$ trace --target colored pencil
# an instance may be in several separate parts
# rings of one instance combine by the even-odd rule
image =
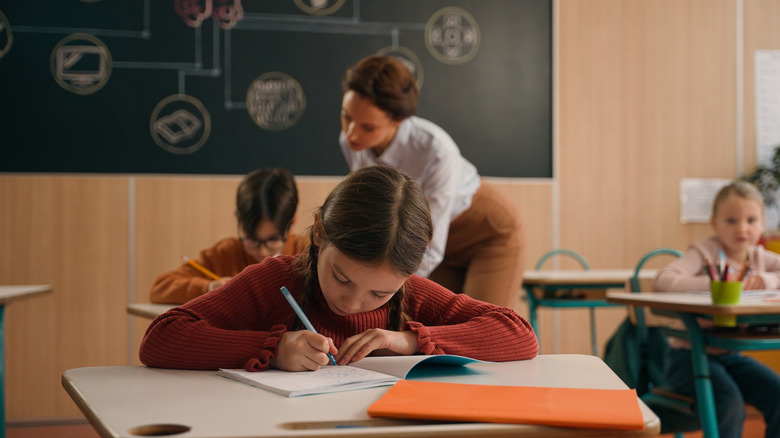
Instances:
[[[223,280],[219,276],[214,273],[193,260],[186,256],[182,256],[182,260],[209,277],[215,280]]]
[[[306,328],[313,332],[318,333],[294,298],[286,287],[283,285],[280,289],[284,296],[287,300]],[[337,366],[338,365],[334,357],[331,353],[326,353],[332,363]]]

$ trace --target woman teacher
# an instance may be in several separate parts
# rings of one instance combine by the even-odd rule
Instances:
[[[347,69],[342,78],[342,98],[340,146],[351,171],[374,165],[382,165],[404,172],[421,186],[429,202],[434,225],[434,235],[418,274],[429,278],[453,291],[501,306],[514,307],[517,303],[524,265],[524,233],[517,205],[481,178],[475,166],[463,157],[453,139],[439,126],[415,115],[418,101],[418,90],[413,75],[400,61],[388,56],[369,56]]]

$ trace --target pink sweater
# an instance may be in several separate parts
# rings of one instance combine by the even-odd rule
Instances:
[[[653,291],[666,292],[708,291],[710,280],[703,267],[706,260],[714,264],[719,260],[718,251],[724,248],[716,236],[710,236],[693,245],[686,251],[682,257],[671,262],[659,271],[653,283]],[[749,251],[748,258],[752,275],[759,275],[763,279],[766,289],[780,289],[780,255],[766,250],[761,246],[754,246]],[[667,340],[672,348],[690,349],[690,344],[687,340],[671,337]],[[708,328],[713,326],[712,321],[699,317],[698,322],[701,327]],[[707,346],[707,352],[711,354],[723,354],[726,350]],[[744,267],[729,259],[729,263],[738,273]],[[670,324],[673,328],[684,329],[682,322],[676,321]]]
[[[294,257],[278,256],[247,268],[222,287],[190,301],[159,316],[150,325],[140,346],[140,361],[149,366],[167,368],[193,369],[241,368],[257,371],[269,368],[269,362],[276,355],[278,342],[282,334],[295,324],[297,317],[279,289],[285,285],[299,301],[304,279],[291,269]],[[423,354],[454,354],[490,361],[505,361],[531,359],[538,354],[538,343],[530,324],[511,309],[482,302],[461,294],[456,294],[427,279],[413,275],[405,283],[405,313],[411,317],[405,328],[417,334],[419,352]],[[373,311],[341,317],[331,312],[324,300],[321,291],[317,290],[318,299],[311,303],[306,315],[320,334],[332,338],[337,348],[346,338],[372,328],[387,328],[388,305],[383,306]]]
[[[689,250],[680,258],[673,261],[659,271],[653,285],[653,291],[683,292],[688,291],[708,291],[710,279],[705,273],[703,266],[706,259],[713,263],[718,261],[718,251],[723,248],[716,236],[710,236],[690,246]],[[761,246],[754,246],[749,251],[749,262],[752,275],[760,275],[767,289],[780,289],[780,255],[766,250]],[[739,272],[743,266],[729,260],[729,265]]]

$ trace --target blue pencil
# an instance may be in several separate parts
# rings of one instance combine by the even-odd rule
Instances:
[[[282,286],[280,290],[283,294],[292,307],[293,309],[307,329],[317,334],[317,332],[294,298],[286,287]],[[328,356],[333,365],[338,366],[336,361],[334,357],[331,353],[327,353]]]

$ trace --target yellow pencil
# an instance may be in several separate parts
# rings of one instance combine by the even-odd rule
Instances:
[[[188,258],[187,256],[182,256],[182,260],[209,277],[215,280],[221,280],[221,278],[214,273],[209,270],[193,260]]]

